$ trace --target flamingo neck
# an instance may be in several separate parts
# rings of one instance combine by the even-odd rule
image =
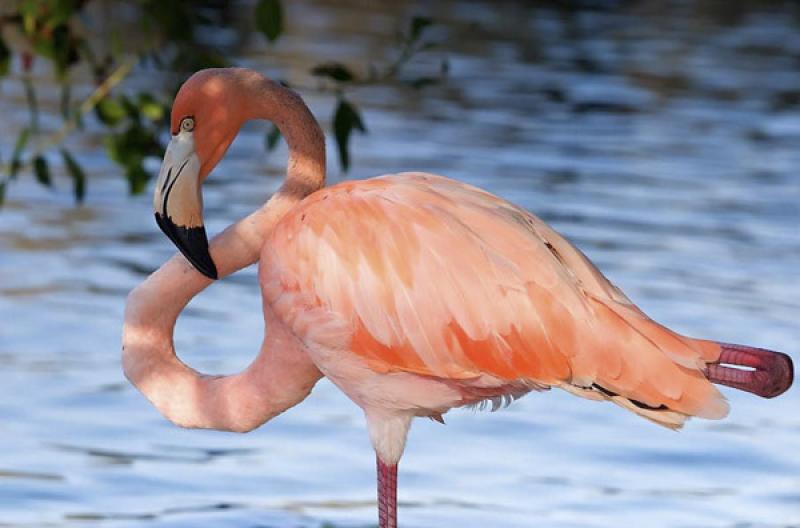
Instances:
[[[254,80],[246,81],[242,84],[246,93],[238,100],[252,102],[244,108],[244,120],[255,119],[269,120],[276,126],[287,143],[289,155],[286,179],[278,194],[290,196],[298,200],[325,186],[325,165],[326,161],[324,135],[312,113],[298,94],[278,83],[258,75]]]
[[[126,376],[169,421],[185,427],[248,431],[305,398],[322,375],[294,336],[278,321],[272,319],[269,307],[265,305],[265,316],[269,329],[259,354],[247,369],[233,376],[208,376],[193,370],[177,357],[173,340],[174,328],[177,318],[191,299],[211,284],[211,280],[191,270],[185,259],[176,255],[149,277],[130,294],[126,307],[123,335],[123,366]],[[325,154],[324,137],[314,117],[298,95],[283,86],[247,70],[229,70],[224,74],[236,76],[238,91],[229,110],[239,112],[240,123],[251,119],[268,119],[276,125],[286,140],[290,152],[285,183],[264,206],[230,227],[211,241],[209,249],[221,278],[258,261],[267,236],[282,216],[304,197],[325,185]]]
[[[297,339],[278,321],[272,317],[269,307],[265,305],[265,315],[268,331],[258,355],[248,368],[238,374],[229,376],[208,376],[193,370],[177,357],[173,340],[174,327],[178,316],[192,298],[213,282],[200,274],[191,272],[191,265],[177,254],[150,276],[128,296],[123,333],[123,368],[126,376],[167,419],[180,426],[244,432],[256,427],[304,399],[321,375]],[[281,214],[278,207],[264,207],[229,228],[212,240],[210,250],[223,276],[254,262],[258,255],[259,242]]]

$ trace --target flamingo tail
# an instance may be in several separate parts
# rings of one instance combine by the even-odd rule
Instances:
[[[765,398],[773,398],[785,392],[792,385],[794,376],[793,362],[787,354],[759,348],[733,344],[719,343],[721,350],[719,359],[715,362],[707,364],[705,375],[711,382],[749,392]]]

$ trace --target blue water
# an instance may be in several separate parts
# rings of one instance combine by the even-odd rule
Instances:
[[[735,12],[707,1],[668,10],[646,3],[612,11],[564,12],[509,3],[374,5],[303,0],[288,7],[289,32],[274,50],[254,41],[237,60],[307,84],[308,56],[321,60],[350,56],[355,65],[391,55],[391,37],[400,17],[424,11],[445,22],[438,33],[452,65],[449,83],[419,93],[403,87],[365,87],[349,94],[362,108],[370,134],[353,138],[353,171],[342,175],[330,144],[330,179],[361,178],[401,170],[428,170],[478,185],[535,211],[583,249],[614,282],[656,319],[685,334],[785,350],[800,360],[800,176],[800,32],[793,7],[779,2]],[[12,186],[0,216],[0,527],[363,527],[375,525],[373,457],[360,411],[324,380],[307,401],[249,435],[181,430],[164,421],[123,378],[119,362],[119,341],[125,294],[174,252],[153,223],[149,196],[129,197],[118,169],[105,158],[98,133],[69,140],[91,177],[86,205],[74,208],[66,179],[57,180],[57,192],[43,190],[27,177]],[[771,402],[725,389],[733,407],[723,422],[691,421],[682,433],[666,431],[612,406],[580,400],[560,391],[529,395],[498,413],[450,412],[446,427],[425,419],[414,423],[400,473],[401,522],[403,527],[799,527],[800,516],[800,389]],[[185,361],[207,372],[229,373],[246,366],[261,344],[261,308],[254,268],[212,287],[192,303],[177,325],[176,345]],[[267,155],[261,150],[265,124],[247,126],[205,189],[208,229],[214,234],[263,202],[280,182],[286,150]],[[7,151],[25,119],[19,84],[7,79],[0,84],[0,113],[8,119],[1,143]],[[302,93],[323,122],[330,120],[331,99],[308,89]],[[435,69],[439,54],[414,65],[418,73]],[[45,97],[44,110],[56,114],[57,105]],[[137,74],[140,85],[154,81]]]

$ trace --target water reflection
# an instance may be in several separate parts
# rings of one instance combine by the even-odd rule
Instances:
[[[344,176],[332,164],[331,181],[412,169],[439,172],[488,189],[533,210],[571,238],[648,313],[684,333],[772,347],[796,354],[800,305],[800,191],[798,138],[800,134],[800,39],[796,4],[695,2],[668,8],[660,2],[618,3],[613,8],[563,9],[561,3],[332,3],[305,1],[288,4],[289,35],[274,51],[255,43],[241,52],[241,63],[273,71],[273,55],[290,65],[285,77],[303,77],[308,60],[340,59],[339,53],[379,60],[390,53],[391,29],[400,17],[423,11],[442,21],[441,37],[450,54],[452,81],[420,94],[397,87],[362,89],[351,94],[363,106],[370,135],[354,137],[354,172]],[[121,377],[118,353],[124,295],[174,251],[152,224],[149,197],[127,197],[121,176],[90,138],[80,153],[90,168],[91,183],[86,207],[73,208],[63,180],[58,194],[44,191],[27,179],[12,186],[0,222],[0,527],[374,526],[373,461],[360,412],[328,384],[322,383],[307,402],[249,436],[178,430],[163,421]],[[649,526],[787,527],[800,525],[799,394],[796,390],[770,403],[727,391],[734,411],[725,423],[693,422],[681,435],[662,431],[608,406],[581,401],[564,394],[531,395],[498,414],[452,413],[446,427],[423,420],[414,425],[401,475],[402,520],[405,526]],[[255,271],[250,269],[209,289],[189,307],[177,326],[176,343],[184,359],[207,372],[232,372],[245,366],[260,345],[262,321]],[[286,152],[268,156],[261,151],[263,126],[247,126],[206,189],[208,228],[215,233],[262,202],[280,182]],[[22,126],[21,92],[6,81],[0,107],[12,128]],[[311,92],[306,97],[321,119],[328,120],[329,104]]]

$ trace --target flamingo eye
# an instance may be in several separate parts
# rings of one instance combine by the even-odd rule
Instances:
[[[182,119],[180,123],[180,128],[179,126],[181,132],[193,132],[195,125],[195,119],[191,116],[187,116]]]

